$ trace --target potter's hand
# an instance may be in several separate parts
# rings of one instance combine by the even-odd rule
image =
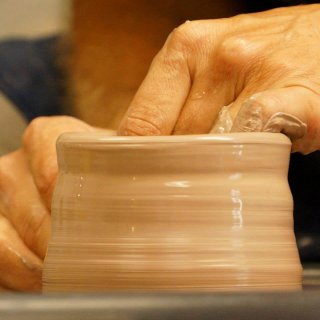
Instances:
[[[307,153],[320,148],[320,59],[320,5],[290,7],[254,14],[242,15],[227,19],[187,22],[173,31],[162,49],[155,58],[145,79],[138,91],[119,129],[119,134],[130,135],[158,135],[208,133],[213,126],[220,110],[224,106],[232,104],[230,117],[235,118],[241,108],[239,115],[234,124],[233,131],[275,131],[287,133],[294,141],[293,150]]]
[[[39,291],[41,287],[42,261],[45,255],[50,231],[50,204],[57,173],[57,164],[55,146],[57,138],[61,133],[69,131],[87,131],[93,129],[81,121],[68,117],[36,118],[28,127],[23,138],[23,149],[0,158],[0,289],[17,290]]]

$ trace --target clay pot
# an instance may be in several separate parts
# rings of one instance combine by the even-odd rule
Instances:
[[[287,180],[288,167],[291,143],[284,135],[268,133],[245,133],[213,135],[156,137],[109,137],[103,134],[91,133],[70,133],[62,136],[58,142],[58,159],[60,172],[52,206],[53,232],[45,263],[43,281],[45,292],[68,291],[157,290],[172,291],[183,290],[204,291],[227,290],[287,290],[300,288],[302,270],[300,264],[293,231],[293,202]]]

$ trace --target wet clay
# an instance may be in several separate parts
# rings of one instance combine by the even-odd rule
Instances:
[[[293,231],[293,203],[287,180],[287,175],[291,143],[285,135],[274,133],[247,133],[189,136],[151,137],[109,137],[104,134],[90,133],[70,133],[62,136],[58,143],[58,158],[60,171],[52,206],[53,231],[44,267],[43,286],[45,292],[148,291],[291,290],[301,288],[301,269]]]
[[[222,107],[211,131],[211,133],[249,132],[265,132],[282,133],[288,136],[293,141],[302,138],[307,132],[307,124],[294,115],[282,112],[277,112],[267,119],[263,113],[263,106],[256,102],[254,98],[251,98],[244,104],[237,115],[234,120],[231,112],[232,104]]]

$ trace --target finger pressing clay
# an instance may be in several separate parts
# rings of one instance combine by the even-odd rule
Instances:
[[[302,138],[307,133],[307,124],[301,120],[298,116],[291,114],[296,112],[296,108],[284,105],[279,101],[278,105],[274,105],[277,101],[273,98],[273,101],[270,97],[270,103],[261,93],[253,96],[244,103],[233,123],[232,132],[258,132],[260,131],[265,132],[284,133],[293,140]],[[287,109],[288,112],[282,112],[281,109]],[[278,112],[272,113],[277,110],[279,110]]]
[[[231,105],[227,105],[229,106],[224,106],[219,113],[218,117],[210,133],[228,133],[231,131],[233,124],[233,120],[231,115],[230,110]]]
[[[320,120],[319,97],[316,93],[309,89],[297,86],[270,90],[259,93],[252,96],[242,104],[240,110],[234,120],[231,132],[280,132],[286,134],[292,141],[292,152],[300,152],[306,154],[319,149],[320,145],[320,139],[317,127]]]
[[[306,134],[307,130],[307,125],[298,118],[292,115],[281,112],[278,112],[271,117],[264,126],[262,131],[266,132],[283,133],[290,137],[292,140],[302,138]]]

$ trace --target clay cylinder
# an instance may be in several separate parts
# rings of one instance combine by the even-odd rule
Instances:
[[[70,133],[62,135],[57,144],[58,152],[59,175],[52,205],[52,236],[45,261],[43,281],[44,292],[150,291],[287,290],[300,289],[302,272],[293,231],[293,202],[287,180],[291,143],[285,135],[270,133],[245,133],[213,135],[155,137],[109,137],[100,133]]]

